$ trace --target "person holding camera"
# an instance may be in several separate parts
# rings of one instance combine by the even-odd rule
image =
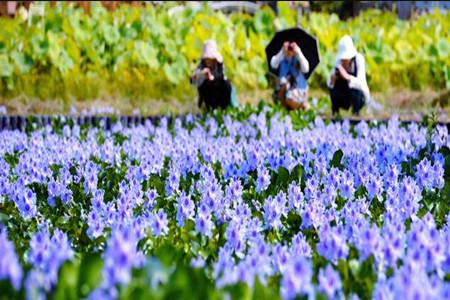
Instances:
[[[332,106],[332,111],[333,115],[339,114],[340,108],[347,109],[351,108],[356,115],[359,115],[361,109],[364,105],[366,101],[370,101],[370,94],[366,79],[366,70],[364,57],[356,49],[350,36],[346,35],[340,41],[335,65],[327,81],[327,86],[329,87]]]
[[[228,79],[225,77],[224,72],[223,60],[222,55],[218,52],[216,43],[212,40],[208,40],[204,42],[204,47],[199,65],[194,72],[190,79],[191,84],[197,87],[199,95],[199,100],[198,105],[200,108],[204,102],[206,109],[225,108],[231,104],[232,100],[232,86]]]
[[[273,69],[278,69],[279,82],[276,93],[282,104],[287,110],[300,109],[309,109],[308,101],[308,86],[304,74],[309,71],[309,65],[308,61],[302,52],[298,44],[294,42],[285,41],[278,54],[274,55],[271,59],[270,64]]]

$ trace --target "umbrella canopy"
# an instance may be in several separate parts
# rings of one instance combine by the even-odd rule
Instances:
[[[288,29],[277,32],[271,41],[268,45],[265,50],[269,67],[269,71],[277,75],[278,75],[277,69],[273,69],[270,65],[271,58],[279,52],[282,46],[285,41],[296,42],[309,63],[309,72],[305,74],[305,78],[308,79],[320,61],[318,42],[316,38],[312,36],[301,28],[296,27],[294,28]]]

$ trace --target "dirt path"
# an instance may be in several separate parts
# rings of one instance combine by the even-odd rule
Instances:
[[[128,115],[139,112],[143,115],[182,114],[191,113],[196,114],[201,112],[197,105],[197,99],[195,95],[183,101],[172,99],[168,100],[152,99],[137,102],[129,99],[109,97],[108,99],[97,99],[90,101],[78,101],[74,99],[67,104],[67,102],[55,100],[51,101],[41,101],[24,97],[19,97],[5,101],[0,98],[0,106],[6,106],[8,115],[19,115],[42,114],[48,115],[59,114],[80,114],[84,113],[95,114],[116,112]],[[394,90],[373,93],[374,98],[383,105],[383,111],[370,115],[363,109],[361,117],[365,119],[368,118],[385,119],[394,114],[398,114],[400,119],[411,120],[421,120],[424,115],[434,114],[440,122],[450,122],[450,91],[440,92],[430,90],[426,91]],[[261,91],[242,92],[238,93],[238,100],[240,104],[250,104],[255,105],[261,101],[271,101],[272,90],[259,90]],[[328,95],[322,90],[312,90],[309,95],[314,98],[323,98],[327,104]],[[325,117],[330,117],[329,103],[321,114]],[[348,112],[342,112],[342,117],[352,117]]]

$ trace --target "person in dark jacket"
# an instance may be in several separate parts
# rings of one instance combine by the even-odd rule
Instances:
[[[199,95],[199,100],[198,104],[200,108],[204,103],[208,110],[218,108],[226,108],[231,104],[232,90],[232,86],[231,84],[224,74],[224,68],[222,55],[218,52],[216,43],[212,40],[206,40],[199,65],[194,72],[190,79],[191,84],[197,87]]]

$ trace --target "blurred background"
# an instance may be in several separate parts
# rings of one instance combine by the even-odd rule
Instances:
[[[267,76],[268,70],[264,49],[276,31],[299,25],[319,39],[321,63],[309,81],[311,97],[329,103],[325,81],[333,65],[339,39],[346,34],[351,35],[357,48],[366,57],[368,85],[375,98],[384,105],[382,117],[394,113],[417,117],[434,111],[442,119],[448,119],[450,91],[450,2],[440,1],[215,1],[208,2],[118,1],[1,1],[0,7],[0,114],[62,114],[88,112],[99,114],[117,112],[124,114],[139,113],[143,114],[184,113],[198,111],[196,89],[189,84],[189,75],[196,66],[205,40],[213,37],[224,57],[226,74],[237,88],[239,103],[255,104],[261,101],[271,101],[272,85]],[[331,113],[326,108],[324,114]]]

